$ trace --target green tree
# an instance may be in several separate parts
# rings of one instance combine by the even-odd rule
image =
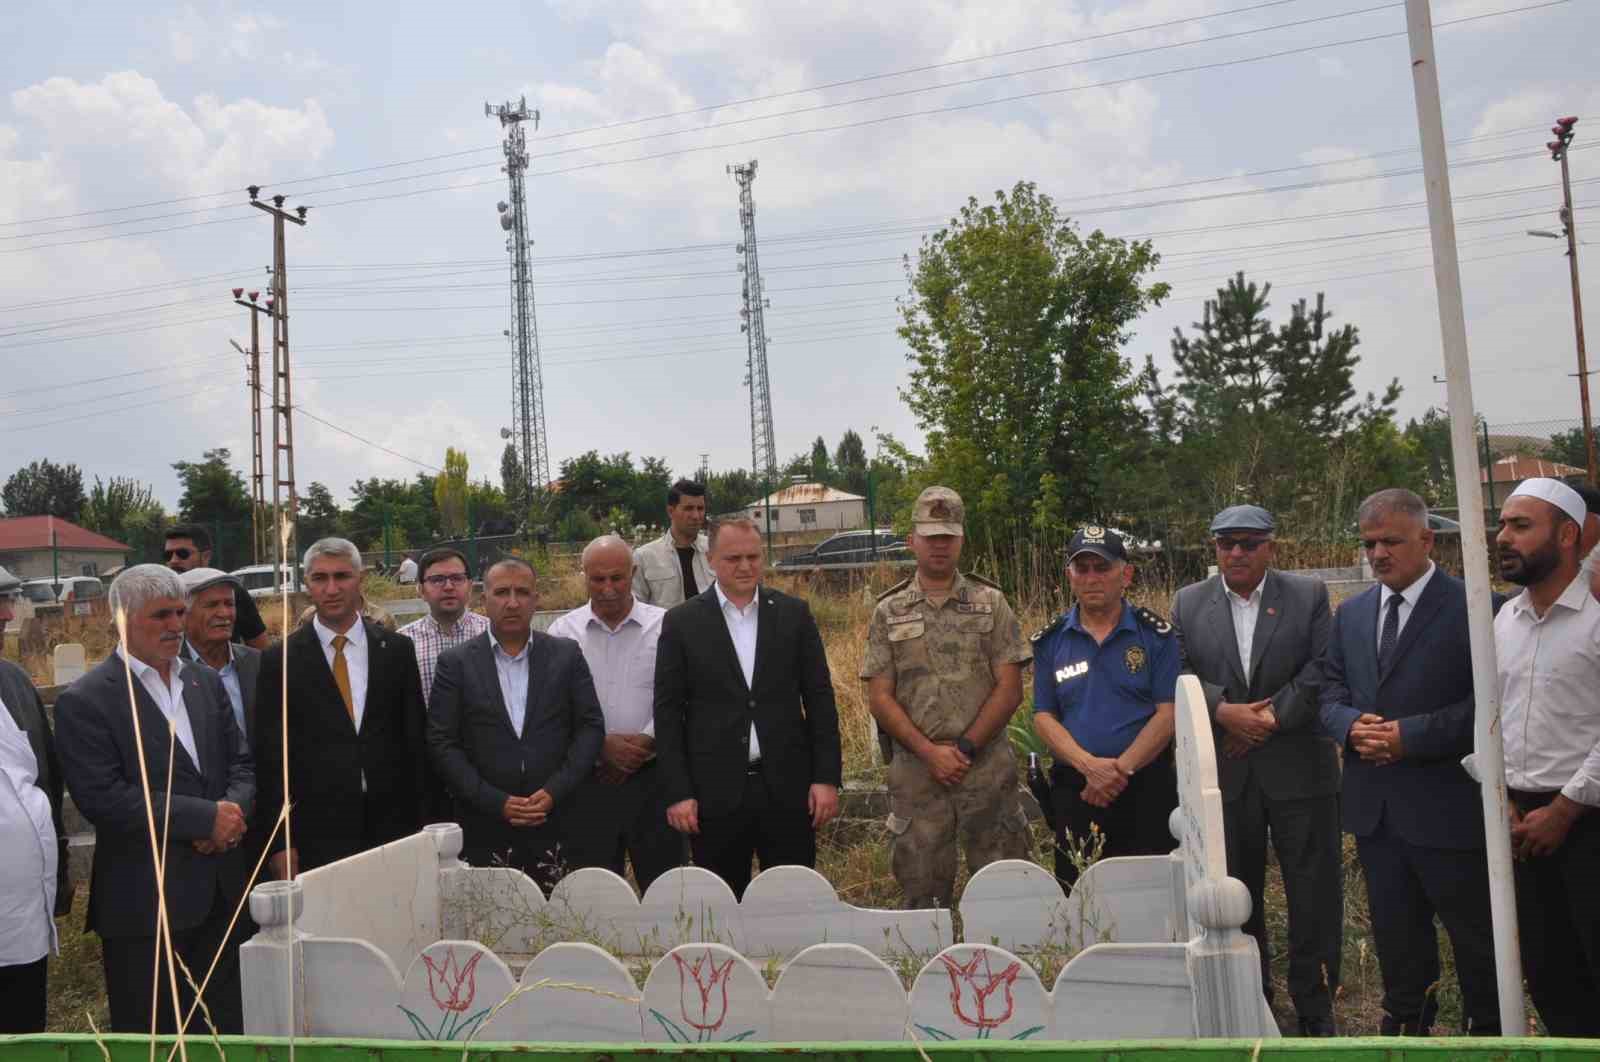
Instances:
[[[738,468],[726,471],[709,473],[706,478],[708,513],[723,514],[740,510],[762,496],[761,484],[747,468]],[[663,523],[664,517],[663,509],[658,509],[658,514],[652,523]]]
[[[926,478],[954,487],[967,502],[967,540],[979,549],[1007,547],[1027,533],[1044,474],[1054,473],[1064,516],[1070,521],[1103,512],[1106,480],[1118,465],[1115,456],[1139,424],[1135,381],[1120,351],[1137,316],[1166,297],[1168,285],[1145,281],[1159,259],[1149,243],[1109,238],[1097,230],[1085,237],[1033,183],[1021,182],[986,205],[972,198],[946,227],[923,241],[914,267],[906,266],[912,294],[902,302],[900,335],[909,346],[913,368],[902,394],[926,434]]]
[[[850,493],[865,494],[868,463],[865,446],[861,436],[852,429],[847,428],[834,452],[833,466],[841,486]]]
[[[466,512],[469,489],[468,459],[465,453],[452,448],[447,448],[443,469],[434,480],[434,500],[440,516],[441,529],[446,536],[452,537],[462,535],[467,531],[467,516]]]
[[[297,533],[300,541],[307,544],[322,538],[340,534],[342,530],[342,514],[336,501],[325,484],[313,481],[300,499]]]
[[[823,437],[819,435],[814,441],[811,452],[809,472],[811,480],[818,483],[831,484],[834,480],[834,471],[830,461],[829,449]]]
[[[521,462],[514,443],[508,441],[502,453],[500,468],[501,488],[507,509],[519,519],[526,515],[526,505],[523,497],[526,486]]]
[[[178,475],[182,489],[179,504],[179,517],[183,522],[201,524],[210,529],[213,537],[213,563],[222,568],[249,562],[252,552],[250,541],[252,532],[252,501],[242,474],[230,465],[231,451],[225,447],[204,451],[199,462],[180,461],[171,465]]]
[[[74,464],[57,464],[47,459],[34,461],[13,473],[0,490],[0,496],[8,516],[50,515],[79,523],[86,500],[81,470]]]
[[[1587,469],[1588,463],[1587,449],[1582,426],[1552,434],[1548,455],[1550,459],[1578,468]]]
[[[89,529],[130,545],[137,560],[157,560],[168,521],[163,506],[155,498],[151,487],[131,478],[115,477],[105,483],[97,476],[82,511],[82,524]]]
[[[353,505],[344,518],[346,536],[359,544],[377,541],[381,545],[384,526],[388,524],[393,542],[401,535],[405,542],[419,545],[432,542],[439,538],[436,512],[433,499],[433,478],[421,472],[418,477],[410,481],[395,479],[357,480],[351,488]]]

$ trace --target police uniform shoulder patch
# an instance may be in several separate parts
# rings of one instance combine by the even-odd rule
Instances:
[[[1031,637],[1031,641],[1036,643],[1058,630],[1063,626],[1066,618],[1065,614],[1057,617],[1051,624],[1035,633]]]
[[[1140,623],[1149,628],[1159,635],[1169,635],[1173,629],[1170,622],[1146,608],[1141,606],[1135,608],[1135,614]]]
[[[1003,592],[1003,588],[995,582],[988,578],[975,572],[966,572],[964,575],[966,579],[992,589]]]
[[[876,597],[876,601],[881,602],[893,595],[907,588],[912,583],[912,576],[907,578],[889,588]]]

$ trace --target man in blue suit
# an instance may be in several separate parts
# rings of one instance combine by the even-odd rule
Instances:
[[[1464,583],[1440,570],[1429,557],[1433,539],[1423,501],[1409,490],[1387,489],[1366,498],[1358,512],[1361,541],[1380,584],[1347,601],[1336,612],[1325,663],[1320,716],[1322,728],[1344,751],[1343,826],[1357,838],[1384,989],[1384,1035],[1427,1035],[1435,1017],[1440,966],[1434,920],[1436,914],[1450,935],[1462,994],[1464,1024],[1472,1035],[1500,1035],[1483,822],[1478,788],[1459,764],[1473,746],[1474,705]]]

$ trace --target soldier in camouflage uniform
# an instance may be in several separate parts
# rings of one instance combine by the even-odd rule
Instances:
[[[909,545],[918,562],[917,573],[880,596],[871,621],[861,677],[868,681],[869,705],[881,732],[893,740],[888,773],[892,870],[909,907],[950,906],[957,867],[957,837],[972,872],[999,858],[1027,858],[1027,824],[1018,793],[1018,769],[1005,729],[1021,698],[1022,668],[1033,656],[1011,608],[995,584],[956,569],[963,541],[963,506],[959,495],[945,487],[929,487],[917,499]]]

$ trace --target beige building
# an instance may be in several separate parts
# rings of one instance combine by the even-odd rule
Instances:
[[[750,502],[742,512],[764,527],[770,503],[773,531],[783,533],[818,531],[831,532],[867,527],[866,498],[816,483],[797,483],[784,488],[765,498]]]
[[[27,516],[0,519],[0,564],[22,580],[74,576],[102,576],[125,564],[132,547],[62,519],[45,516]]]

